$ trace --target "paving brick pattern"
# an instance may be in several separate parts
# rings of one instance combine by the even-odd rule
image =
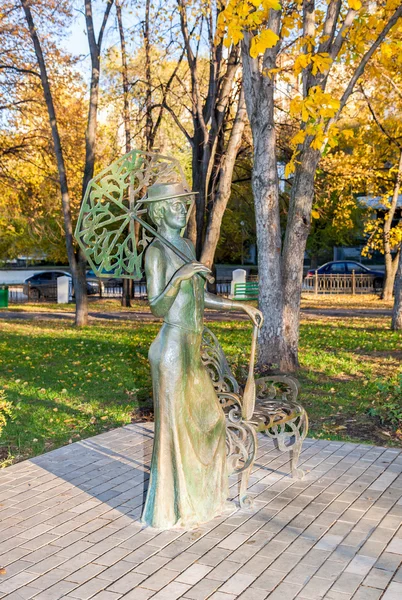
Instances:
[[[261,437],[259,453],[251,479],[250,492],[256,497],[252,510],[240,510],[188,532],[173,530],[165,532],[142,528],[139,521],[148,479],[153,433],[152,424],[134,424],[82,441],[0,471],[0,565],[6,567],[6,574],[0,577],[0,598],[11,600],[89,600],[175,600],[179,598],[195,600],[350,600],[402,600],[402,451],[395,449],[309,439],[304,444],[300,462],[307,475],[302,481],[291,480],[287,454],[279,453],[267,439]],[[237,478],[231,478],[231,495],[235,500],[238,490]]]

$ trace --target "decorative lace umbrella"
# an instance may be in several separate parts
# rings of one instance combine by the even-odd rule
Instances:
[[[147,189],[152,185],[169,181],[181,182],[186,190],[190,189],[180,165],[176,159],[164,155],[133,150],[110,165],[89,182],[81,208],[75,232],[75,236],[96,276],[100,277],[138,279],[142,278],[142,259],[145,248],[155,236],[186,262],[192,260],[157,232],[142,216],[146,214],[147,209],[144,203]]]

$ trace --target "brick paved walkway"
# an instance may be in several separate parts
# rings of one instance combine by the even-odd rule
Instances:
[[[402,600],[402,452],[394,449],[319,440],[306,440],[301,459],[307,474],[303,481],[294,481],[288,476],[289,468],[286,455],[281,454],[262,438],[251,489],[256,497],[253,511],[239,511],[187,533],[178,531],[160,532],[141,528],[139,522],[152,444],[152,424],[129,426],[82,441],[0,471],[0,563],[8,570],[0,579],[0,598],[15,600],[34,598],[40,600],[74,599],[119,600],[174,600],[178,598],[197,600],[266,600],[320,599],[331,600]],[[237,494],[237,482],[232,480],[232,497]]]

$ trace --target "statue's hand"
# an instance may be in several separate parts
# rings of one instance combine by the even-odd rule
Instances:
[[[246,304],[242,304],[242,307],[244,311],[249,316],[253,323],[253,324],[259,328],[261,328],[264,319],[263,316],[262,312],[256,308],[250,305]]]
[[[179,283],[182,281],[190,279],[195,275],[199,273],[211,273],[210,269],[204,265],[196,261],[191,262],[184,265],[179,269],[176,272],[173,276],[172,281],[174,283]]]

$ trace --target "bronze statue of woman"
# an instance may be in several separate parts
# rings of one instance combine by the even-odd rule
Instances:
[[[163,318],[163,324],[149,351],[153,385],[155,420],[155,434],[148,492],[142,518],[143,523],[159,529],[179,527],[190,529],[227,511],[228,481],[226,462],[226,438],[225,417],[209,375],[203,365],[200,352],[203,328],[204,307],[220,310],[243,309],[257,326],[263,318],[259,310],[249,305],[221,298],[206,291],[203,275],[211,271],[196,260],[193,244],[180,234],[186,225],[187,205],[190,195],[180,183],[154,184],[148,191],[148,211],[160,234],[190,259],[186,264],[169,248],[156,238],[146,251],[145,268],[149,301],[152,313]]]

